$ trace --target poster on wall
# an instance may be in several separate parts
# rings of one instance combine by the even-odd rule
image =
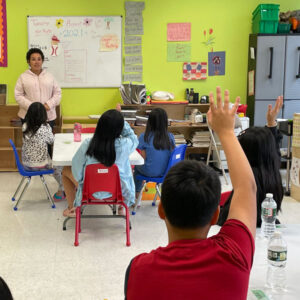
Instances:
[[[203,80],[207,78],[207,63],[205,62],[185,62],[183,65],[183,80]]]
[[[191,23],[168,23],[167,26],[167,41],[190,41],[191,37]]]
[[[250,71],[248,73],[248,96],[253,96],[254,94],[254,70]]]
[[[225,75],[225,51],[220,51],[222,52],[209,52],[208,55],[208,62],[209,72],[209,76],[216,76]]]
[[[182,62],[189,61],[191,56],[191,44],[189,43],[186,44],[182,43],[168,43],[167,46],[167,61],[170,62]]]
[[[6,0],[0,0],[0,67],[7,67],[7,28],[6,9]]]

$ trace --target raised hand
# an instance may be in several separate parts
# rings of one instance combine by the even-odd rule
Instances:
[[[267,125],[268,127],[272,127],[276,126],[276,118],[279,112],[283,105],[283,96],[278,96],[276,100],[276,102],[274,107],[273,109],[271,104],[268,105],[268,110],[266,116],[267,121]]]
[[[234,127],[235,115],[240,101],[240,97],[237,97],[233,106],[230,110],[229,105],[229,91],[225,89],[224,96],[224,105],[223,105],[221,88],[217,86],[216,91],[216,96],[217,100],[215,104],[214,95],[212,92],[209,95],[210,108],[207,115],[208,122],[210,126],[219,136],[224,133],[229,131],[233,131]]]

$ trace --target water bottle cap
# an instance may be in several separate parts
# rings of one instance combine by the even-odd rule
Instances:
[[[266,196],[268,198],[273,198],[273,194],[271,193],[267,193]]]

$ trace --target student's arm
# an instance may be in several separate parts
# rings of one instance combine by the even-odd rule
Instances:
[[[276,102],[274,107],[273,109],[271,104],[268,105],[268,110],[266,115],[267,123],[267,127],[276,127],[277,125],[276,119],[279,112],[283,105],[283,96],[278,96],[276,100]]]
[[[88,139],[84,140],[79,148],[75,154],[72,159],[72,173],[74,177],[77,182],[82,182],[84,178],[84,175],[86,163],[86,152],[91,139]]]
[[[135,151],[138,145],[138,141],[137,137],[132,129],[129,124],[125,121],[124,122],[124,126],[121,135],[122,139],[126,141],[125,142],[124,144],[129,154]]]
[[[214,97],[213,93],[210,93],[210,109],[207,115],[209,124],[219,137],[227,159],[229,171],[234,192],[231,203],[229,212],[228,219],[236,219],[245,224],[255,238],[256,228],[256,219],[257,215],[256,202],[256,185],[253,173],[248,161],[234,133],[234,120],[236,111],[240,100],[238,96],[232,109],[229,109],[229,91],[225,89],[224,98],[224,107],[223,107],[221,91],[220,87],[217,87],[217,104],[214,103]]]
[[[43,124],[44,130],[44,136],[46,143],[52,145],[54,141],[54,137],[51,126],[48,124],[44,125]]]
[[[17,81],[15,88],[15,99],[16,101],[19,105],[21,107],[27,111],[32,102],[28,99],[26,98],[21,77],[21,75]]]

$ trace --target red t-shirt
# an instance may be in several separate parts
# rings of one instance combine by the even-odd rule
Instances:
[[[254,240],[249,230],[244,224],[237,220],[229,219],[223,226],[218,234],[204,240],[195,239],[193,240],[179,240],[171,243],[166,247],[161,247],[148,253],[144,253],[137,256],[133,259],[127,271],[127,282],[125,282],[125,299],[130,300],[175,300],[180,299],[185,300],[214,299],[231,300],[246,299],[250,272],[252,266],[254,251]]]

